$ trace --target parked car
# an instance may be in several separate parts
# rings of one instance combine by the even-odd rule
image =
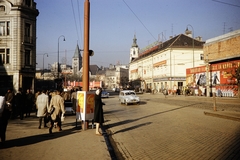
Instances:
[[[139,106],[140,102],[140,98],[136,95],[135,91],[131,90],[122,90],[121,92],[120,90],[119,96],[119,100],[121,104],[124,103],[125,105],[132,104],[138,104]]]
[[[65,101],[64,104],[65,110],[65,114],[75,114],[75,112],[72,107],[72,102],[70,101]]]
[[[107,91],[103,90],[101,94],[101,97],[104,98],[109,98],[109,93]]]

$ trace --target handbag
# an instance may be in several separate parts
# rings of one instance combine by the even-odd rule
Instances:
[[[55,110],[55,107],[51,106],[51,108],[49,112],[50,115],[52,115]]]
[[[55,109],[52,105],[51,108],[49,112],[47,112],[45,117],[44,118],[45,123],[47,123],[51,120],[51,116],[53,113]]]

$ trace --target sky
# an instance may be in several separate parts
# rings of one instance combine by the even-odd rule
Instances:
[[[157,41],[164,41],[168,40],[170,36],[176,36],[185,32],[186,28],[193,31],[194,37],[201,36],[203,41],[210,39],[235,30],[240,29],[240,0],[89,0],[90,4],[90,23],[89,48],[94,51],[94,56],[90,57],[90,65],[95,65],[107,67],[111,64],[121,64],[126,65],[129,63],[130,49],[133,43],[134,34],[136,35],[138,47],[142,49]],[[73,55],[77,45],[82,49],[84,45],[83,39],[84,23],[84,4],[85,0],[35,0],[39,14],[37,18],[37,68],[43,68],[43,59],[45,69],[49,68],[51,64],[58,61],[58,43],[59,45],[59,63],[71,64]]]

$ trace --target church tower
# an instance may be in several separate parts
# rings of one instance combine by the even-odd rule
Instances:
[[[130,62],[134,60],[136,58],[138,58],[139,54],[138,56],[139,52],[139,49],[137,43],[136,35],[134,35],[133,43],[131,48],[130,51]]]
[[[79,46],[77,45],[75,50],[74,55],[72,59],[72,64],[73,72],[74,76],[76,73],[77,75],[79,71],[82,67],[82,55],[81,57]]]

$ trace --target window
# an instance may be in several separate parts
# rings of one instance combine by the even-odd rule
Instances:
[[[204,55],[202,54],[200,54],[200,60],[204,60]]]
[[[25,40],[24,38],[25,42],[30,43],[32,43],[31,38],[31,24],[27,23],[25,23]]]
[[[6,62],[7,64],[10,63],[10,49],[6,49]]]
[[[10,22],[0,21],[0,36],[5,36],[10,34]]]
[[[0,8],[0,12],[5,12],[5,6],[1,5]]]
[[[31,0],[25,0],[25,5],[29,7],[31,6]]]
[[[0,49],[0,65],[6,64],[10,63],[10,50],[8,49]]]
[[[25,50],[25,65],[29,66],[30,64],[31,66],[31,51],[29,50]]]

